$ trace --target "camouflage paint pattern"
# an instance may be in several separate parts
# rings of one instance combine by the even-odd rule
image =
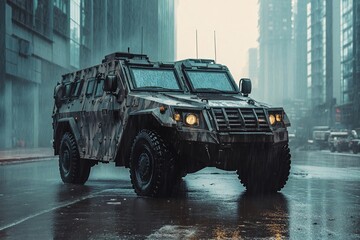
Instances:
[[[133,140],[140,128],[154,128],[168,141],[171,146],[180,157],[189,158],[189,161],[196,161],[191,155],[197,155],[196,151],[202,151],[203,155],[214,162],[218,162],[224,149],[238,149],[249,146],[249,144],[265,144],[283,145],[288,143],[288,137],[287,128],[290,124],[285,113],[282,108],[271,108],[248,97],[244,97],[240,92],[236,94],[209,93],[205,95],[191,92],[184,73],[184,68],[196,69],[198,66],[202,70],[217,68],[229,72],[225,66],[200,60],[187,60],[171,63],[150,62],[146,56],[118,53],[105,57],[102,64],[64,75],[59,85],[63,86],[70,84],[73,89],[78,81],[84,81],[79,96],[71,97],[65,95],[60,101],[62,106],[54,106],[53,119],[55,155],[59,153],[59,148],[62,135],[66,130],[74,133],[78,146],[80,157],[97,162],[117,162],[118,166],[127,166],[126,159]],[[140,91],[134,90],[131,73],[130,66],[154,68],[173,68],[176,72],[183,92]],[[107,75],[117,75],[117,90],[113,93],[104,92],[99,96],[85,94],[90,80],[105,79]],[[191,127],[182,122],[174,121],[174,113],[197,113],[200,122],[198,127]],[[274,127],[270,126],[268,115],[269,111],[279,113],[284,120],[279,126]],[[241,111],[249,113],[254,121],[255,126],[249,130]],[[232,129],[229,117],[238,119],[240,127]],[[187,153],[182,153],[190,143],[200,147]],[[67,119],[74,119],[75,124],[66,124]],[[221,130],[219,126],[224,120],[227,125]],[[260,119],[262,123],[263,129],[260,128]],[[257,113],[261,113],[262,119],[257,115]],[[164,107],[165,111],[161,111],[160,107]],[[218,119],[220,115],[225,119]],[[196,61],[201,62],[197,66]],[[214,111],[218,111],[217,117]]]

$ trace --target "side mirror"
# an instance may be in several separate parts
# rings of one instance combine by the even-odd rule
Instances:
[[[62,104],[62,100],[65,94],[65,89],[64,85],[60,84],[59,84],[55,87],[54,92],[54,94],[55,104],[57,108],[60,108]]]
[[[240,78],[239,86],[240,90],[243,95],[243,96],[247,97],[251,92],[252,87],[251,80],[246,78],[242,78],[241,80]]]
[[[117,88],[117,75],[107,75],[104,82],[103,89],[106,92],[116,92]]]

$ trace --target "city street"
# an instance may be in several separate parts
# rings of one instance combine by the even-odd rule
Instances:
[[[169,0],[165,1],[85,0],[0,0],[0,240],[43,240],[194,239],[347,239],[360,239],[360,0],[267,0],[247,1]],[[237,170],[225,171],[217,168]]]
[[[190,174],[185,177],[177,196],[166,199],[157,199],[137,197],[132,188],[129,178],[128,169],[116,168],[111,164],[94,166],[89,181],[83,186],[65,185],[61,182],[56,159],[48,159],[26,163],[8,164],[0,165],[0,239],[251,239],[255,238],[292,239],[360,239],[360,155],[333,153],[326,151],[295,152],[293,151],[291,175],[287,184],[281,193],[269,196],[255,197],[246,194],[235,173],[222,171],[212,168],[208,168],[194,174]]]

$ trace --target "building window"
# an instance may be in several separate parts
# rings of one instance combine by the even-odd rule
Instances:
[[[17,22],[28,27],[29,28],[45,36],[49,36],[50,31],[49,20],[49,0],[8,0],[9,5],[12,7],[12,19]]]
[[[68,21],[68,1],[66,0],[54,0],[54,22],[54,31],[66,37],[68,37],[69,34],[68,33],[69,26]]]
[[[48,36],[49,34],[49,1],[45,0],[34,0],[34,4],[35,22],[35,27],[36,31],[44,35]]]
[[[67,0],[54,0],[54,7],[55,7],[60,11],[66,15],[67,13]]]
[[[90,48],[91,42],[90,43],[91,35],[91,16],[90,12],[91,10],[91,6],[92,6],[90,1],[82,1],[81,4],[81,44],[86,47],[89,48]]]
[[[12,7],[12,19],[17,22],[27,26],[31,28],[33,27],[33,9],[34,9],[33,5],[33,1],[29,0],[8,0],[9,5]]]
[[[70,64],[74,67],[79,68],[80,63],[80,0],[70,0]]]

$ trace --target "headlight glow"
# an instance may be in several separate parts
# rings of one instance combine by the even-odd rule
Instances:
[[[185,123],[192,126],[196,124],[198,124],[198,117],[194,114],[191,113],[187,114],[187,115],[185,119]]]
[[[178,122],[181,121],[181,115],[179,113],[175,113],[173,116],[174,120]]]
[[[274,125],[276,120],[274,115],[272,114],[269,115],[269,120],[271,125]]]
[[[281,122],[282,120],[282,118],[281,114],[277,114],[276,113],[275,118],[277,122]]]

